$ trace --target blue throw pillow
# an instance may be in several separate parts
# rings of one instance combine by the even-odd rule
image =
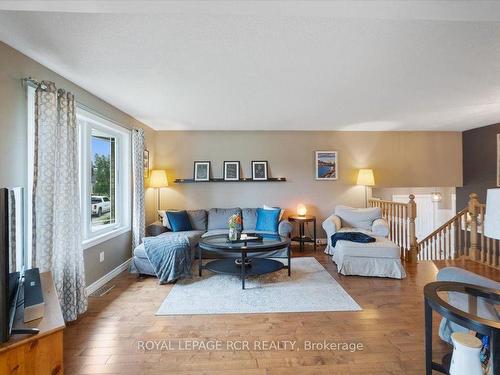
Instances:
[[[269,209],[257,208],[257,214],[256,231],[264,231],[277,233],[278,231],[279,218],[281,210],[279,209]]]
[[[167,211],[166,214],[171,227],[172,231],[176,232],[183,231],[187,231],[192,230],[191,222],[187,213],[184,209],[183,211]]]

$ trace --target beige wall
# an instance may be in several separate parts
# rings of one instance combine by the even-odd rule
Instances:
[[[364,188],[355,184],[358,168],[368,167],[374,169],[377,187],[462,186],[461,134],[457,132],[174,132],[162,131],[155,134],[155,168],[168,170],[171,181],[170,187],[162,190],[162,208],[199,208],[244,206],[255,207],[264,204],[280,206],[288,209],[288,213],[294,213],[297,203],[307,204],[310,213],[317,215],[320,222],[329,215],[337,203],[361,207],[364,203]],[[194,160],[212,160],[212,177],[222,177],[223,160],[240,160],[242,167],[242,176],[251,177],[250,162],[254,160],[269,160],[270,176],[287,178],[288,182],[176,184],[172,183],[174,178],[192,178]],[[314,176],[314,150],[335,150],[339,152],[339,181],[315,181]]]
[[[74,93],[77,101],[110,118],[129,128],[140,127],[145,128],[147,147],[154,153],[152,139],[154,134],[153,130],[112,106],[33,60],[1,42],[0,43],[0,148],[1,152],[0,163],[0,187],[13,187],[20,186],[26,188],[27,180],[27,148],[26,139],[27,131],[26,92],[21,82],[22,78],[30,76],[40,80],[50,80],[55,82],[58,87]],[[87,284],[92,283],[128,259],[131,253],[131,236],[129,232],[120,236],[85,250],[84,255]],[[99,251],[105,251],[105,259],[104,263],[99,263]],[[148,201],[148,207],[152,203]],[[154,209],[150,207],[149,212]]]

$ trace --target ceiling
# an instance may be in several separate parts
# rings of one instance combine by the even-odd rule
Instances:
[[[188,1],[0,1],[0,39],[156,130],[462,130],[500,122],[500,2],[405,1],[269,2]]]

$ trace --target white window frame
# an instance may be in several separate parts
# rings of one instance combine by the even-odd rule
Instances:
[[[131,230],[131,131],[77,105],[77,120],[79,125],[80,157],[80,187],[82,222],[82,248],[86,249],[127,232]],[[91,215],[91,194],[92,190],[91,179],[92,152],[91,144],[92,128],[114,136],[116,140],[115,149],[116,157],[115,166],[116,170],[115,177],[115,223],[103,226],[96,230],[92,230]]]

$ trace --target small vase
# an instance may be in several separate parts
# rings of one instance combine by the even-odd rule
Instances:
[[[452,375],[483,375],[482,365],[480,359],[480,352],[482,345],[481,341],[477,338],[469,334],[460,332],[456,332],[450,335],[454,346],[449,374]]]
[[[230,241],[234,241],[238,240],[239,234],[238,230],[235,228],[229,228],[229,239]]]

